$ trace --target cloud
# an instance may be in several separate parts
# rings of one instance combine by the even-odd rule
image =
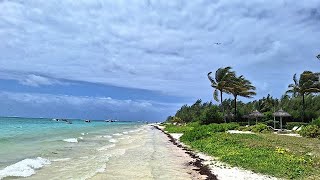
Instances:
[[[181,104],[169,103],[141,100],[124,100],[114,99],[110,97],[100,97],[78,96],[46,94],[34,93],[15,93],[2,91],[0,94],[1,103],[0,104],[0,113],[3,115],[10,115],[11,112],[14,115],[31,116],[57,117],[60,113],[64,116],[73,117],[85,117],[101,119],[111,115],[128,120],[163,120],[167,114],[169,112],[173,113],[175,109],[182,105]]]
[[[20,72],[16,72],[8,71],[5,70],[0,72],[0,79],[15,80],[19,83],[23,85],[36,87],[43,86],[62,85],[69,85],[72,83],[68,82],[63,82],[60,80],[49,77],[27,73]]]
[[[259,95],[265,95],[264,83],[268,84],[268,88],[283,93],[283,84],[287,84],[291,79],[292,74],[307,69],[315,71],[320,68],[315,57],[319,50],[319,43],[316,37],[320,37],[319,24],[320,0],[298,1],[242,1],[238,0],[222,1],[200,0],[186,1],[178,0],[174,1],[142,0],[124,1],[126,0],[106,1],[94,0],[90,1],[74,0],[44,2],[39,0],[25,1],[0,1],[0,71],[21,72],[31,75],[20,83],[36,86],[49,85],[55,82],[46,78],[82,81],[107,84],[123,87],[146,89],[180,96],[199,97],[207,97],[211,95],[209,83],[206,78],[206,73],[222,66],[232,65],[240,74],[246,74],[249,79],[259,84],[260,88]],[[265,79],[269,74],[275,74],[279,75]],[[221,45],[214,45],[215,42],[221,42]]]
[[[48,85],[61,84],[65,84],[57,80],[47,78],[42,76],[34,75],[28,75],[26,79],[20,80],[20,83],[24,85],[30,86],[34,86],[37,87],[41,85]]]

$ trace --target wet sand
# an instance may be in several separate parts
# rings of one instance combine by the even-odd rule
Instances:
[[[194,159],[182,149],[172,143],[167,135],[154,127],[150,126],[145,126],[143,131],[139,132],[138,136],[132,138],[131,141],[126,144],[122,144],[123,147],[117,147],[125,149],[125,153],[121,155],[110,158],[110,161],[107,163],[105,172],[95,175],[92,179],[97,180],[102,179],[106,179],[110,180],[115,179],[120,180],[135,179],[139,180],[144,179],[182,180],[193,179],[206,179],[207,176],[200,175],[199,171],[196,171],[197,168],[193,165]]]

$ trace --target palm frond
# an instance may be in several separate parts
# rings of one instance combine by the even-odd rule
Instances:
[[[296,86],[297,85],[299,84],[297,79],[296,74],[294,74],[293,79],[293,80]]]

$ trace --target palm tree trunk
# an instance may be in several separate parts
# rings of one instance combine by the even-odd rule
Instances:
[[[305,96],[306,95],[302,94],[302,122],[306,121],[305,120]]]
[[[226,124],[226,118],[223,104],[223,94],[221,90],[220,91],[220,99],[222,111],[223,113],[224,121]]]
[[[237,121],[237,96],[234,96],[234,105],[235,111],[234,116],[234,120]]]

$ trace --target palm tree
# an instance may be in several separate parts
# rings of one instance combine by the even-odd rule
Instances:
[[[316,56],[318,57],[317,58],[320,60],[320,54]]]
[[[240,77],[233,76],[232,81],[230,84],[230,85],[226,90],[234,96],[234,100],[235,116],[233,117],[237,118],[237,97],[239,96],[248,98],[252,98],[252,96],[256,95],[255,89],[256,91],[256,89],[249,80],[245,79],[244,76],[238,76]]]
[[[292,93],[294,97],[297,97],[298,95],[302,96],[302,120],[304,123],[305,113],[305,95],[310,95],[308,94],[320,92],[320,88],[319,77],[318,73],[314,73],[310,71],[305,71],[300,75],[300,79],[298,80],[296,76],[296,74],[294,74],[293,79],[294,83],[289,85],[288,87],[289,89],[285,92],[288,93]]]
[[[213,96],[216,101],[219,102],[219,98],[218,97],[220,91],[220,102],[224,118],[225,123],[226,121],[225,114],[223,104],[222,106],[223,98],[223,92],[229,93],[226,90],[226,89],[230,81],[230,78],[234,76],[234,72],[230,70],[233,68],[229,67],[223,67],[225,68],[220,68],[215,72],[215,76],[213,79],[211,76],[212,72],[209,72],[207,75],[210,82],[211,82],[211,86],[215,89],[213,93]]]

